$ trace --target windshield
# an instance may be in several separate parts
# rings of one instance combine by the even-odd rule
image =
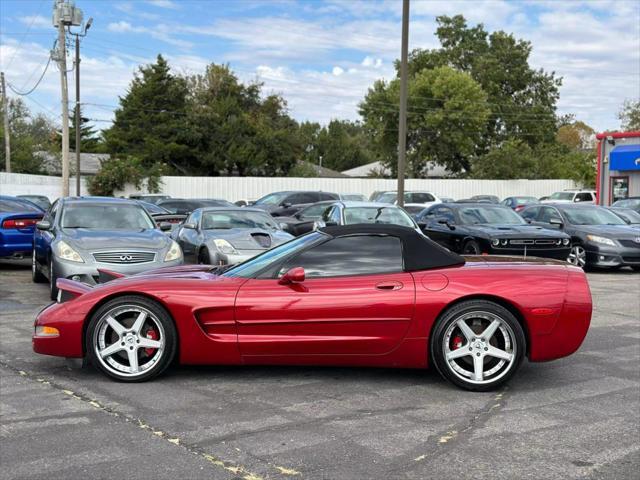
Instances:
[[[548,198],[551,200],[569,200],[569,201],[573,200],[574,194],[573,192],[555,192]]]
[[[603,208],[596,208],[570,208],[564,209],[564,213],[571,224],[576,225],[626,225],[625,221],[613,213]]]
[[[302,218],[312,219],[316,218],[320,218],[323,212],[328,208],[331,203],[323,203],[321,204],[316,204],[301,210],[299,216]]]
[[[617,207],[632,208],[639,207],[640,205],[640,199],[623,199],[615,202],[612,206]]]
[[[154,204],[146,202],[147,201],[139,201],[138,203],[146,210],[151,214],[169,214],[170,212],[164,208]]]
[[[154,229],[155,225],[143,208],[137,205],[111,204],[83,204],[79,203],[66,205],[63,209],[61,221],[61,228],[79,228],[103,230],[131,230]]]
[[[376,200],[377,202],[382,203],[393,203],[396,201],[397,195],[395,192],[390,192],[380,195]]]
[[[383,224],[392,224],[415,228],[415,224],[409,215],[401,209],[396,207],[352,207],[344,209],[345,224],[359,224],[363,223],[370,224],[374,223]]]
[[[205,211],[202,215],[202,229],[206,230],[217,229],[251,228],[264,229],[279,229],[270,215],[258,212],[244,211],[219,211],[209,212]]]
[[[272,264],[287,256],[305,248],[317,242],[320,242],[327,238],[326,235],[316,231],[289,241],[235,266],[222,274],[222,276],[230,277],[251,278],[257,273],[267,268]]]
[[[612,209],[613,213],[621,217],[626,223],[631,224],[640,224],[640,213],[635,212],[634,210],[628,209],[622,209],[616,208]]]
[[[526,223],[524,219],[512,210],[508,208],[474,206],[460,209],[459,214],[462,224],[504,224],[517,225]]]
[[[27,202],[17,201],[6,199],[0,199],[0,212],[34,212],[43,213],[37,206]]]
[[[286,192],[276,192],[278,193],[273,193],[265,196],[257,200],[254,204],[257,205],[279,205],[287,197],[288,193]]]

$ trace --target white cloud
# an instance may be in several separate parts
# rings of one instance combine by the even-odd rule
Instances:
[[[29,15],[25,16],[21,16],[18,20],[22,23],[33,28],[49,28],[53,29],[52,19],[48,18],[41,15]]]
[[[159,24],[153,27],[137,26],[133,26],[131,23],[124,21],[108,23],[107,30],[117,33],[133,33],[144,34],[174,46],[185,49],[190,49],[194,44],[191,42],[176,38],[173,35],[172,28],[164,24]]]
[[[156,7],[167,9],[177,9],[178,5],[174,2],[170,0],[147,0],[147,4],[148,3]]]
[[[332,74],[335,76],[339,76],[343,74],[345,70],[338,66],[334,66],[332,70]]]

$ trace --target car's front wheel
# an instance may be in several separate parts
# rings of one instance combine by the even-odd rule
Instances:
[[[567,261],[571,264],[579,267],[584,269],[587,265],[587,260],[586,251],[583,246],[579,244],[574,244],[571,248]]]
[[[473,240],[469,240],[464,243],[464,245],[462,251],[463,254],[468,255],[480,255],[481,251],[480,246],[477,241]]]
[[[32,281],[35,283],[42,283],[46,282],[46,278],[41,272],[36,259],[36,252],[34,247],[32,254]]]
[[[523,330],[519,322],[509,310],[494,302],[483,300],[468,300],[448,309],[437,322],[430,342],[432,359],[440,374],[454,384],[465,389],[475,391],[485,391],[495,389],[507,381],[519,367],[524,357],[526,349],[526,342]]]
[[[177,336],[174,324],[169,314],[153,300],[138,296],[122,296],[107,302],[96,311],[90,319],[85,338],[86,350],[91,363],[111,378],[125,382],[139,382],[148,380],[162,373],[170,364],[175,356],[177,341]]]

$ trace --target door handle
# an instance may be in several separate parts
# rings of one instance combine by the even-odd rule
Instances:
[[[376,285],[376,289],[381,290],[398,290],[402,288],[403,288],[403,284],[400,282],[394,281],[390,281],[392,282],[383,282],[379,283]]]

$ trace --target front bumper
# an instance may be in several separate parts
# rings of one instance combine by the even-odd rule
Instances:
[[[115,264],[92,262],[94,263],[80,263],[67,261],[56,258],[54,268],[56,277],[71,279],[91,285],[96,284],[99,276],[98,269],[102,269],[124,274],[126,276],[133,275],[154,269],[168,267],[178,266],[183,264],[183,258],[167,262],[156,261],[152,262],[135,264]]]
[[[571,249],[570,246],[561,246],[563,247],[543,248],[527,248],[526,253],[527,257],[533,257],[548,258],[560,260],[567,260]],[[525,252],[524,248],[494,248],[492,245],[489,250],[490,255],[524,256]]]
[[[627,266],[640,266],[640,245],[636,248],[620,246],[620,247],[605,246],[586,244],[585,246],[587,266],[606,268],[613,268]]]
[[[46,307],[38,314],[34,323],[34,332],[32,336],[32,347],[35,353],[72,358],[80,358],[84,357],[82,337],[83,339],[83,326],[84,316],[80,314],[71,314],[64,304],[52,303]],[[35,335],[35,326],[47,326],[56,328],[59,332],[59,336],[39,336]]]

